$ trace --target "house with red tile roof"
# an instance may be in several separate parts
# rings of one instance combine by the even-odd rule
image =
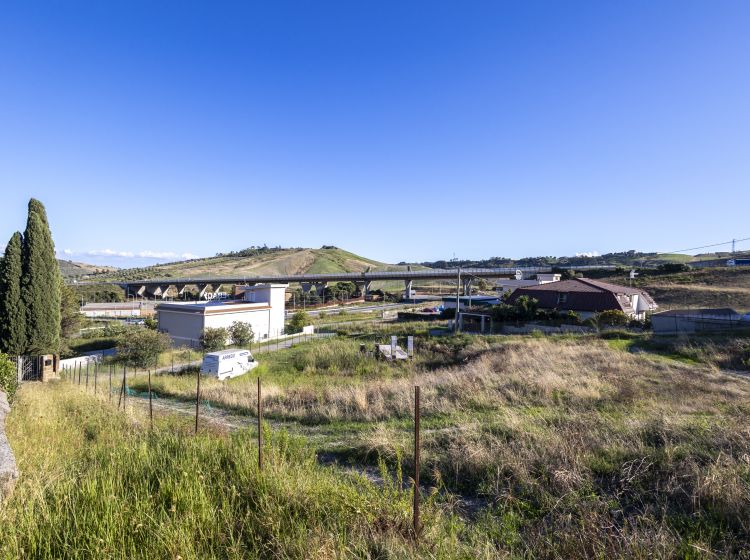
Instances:
[[[620,310],[630,317],[637,319],[644,319],[647,313],[655,310],[658,306],[647,292],[643,290],[585,278],[575,278],[571,279],[515,289],[507,302],[513,304],[519,297],[526,296],[536,299],[540,309],[557,310],[562,312],[573,311],[579,314],[582,318],[586,318],[598,312],[610,310]]]

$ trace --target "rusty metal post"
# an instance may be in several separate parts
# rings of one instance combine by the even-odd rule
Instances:
[[[151,376],[151,371],[149,368],[148,373],[148,385],[149,405],[150,427],[151,430],[153,430],[153,416],[152,399]]]
[[[127,390],[126,370],[126,366],[123,366],[123,409],[125,412],[126,408]]]
[[[198,434],[199,416],[200,390],[200,378],[201,374],[199,369],[197,373],[197,387],[196,394],[195,417],[195,434]]]
[[[110,364],[108,370],[109,368],[109,400],[111,403],[112,399],[112,378],[113,366],[114,365]]]
[[[94,390],[95,396],[97,395],[98,375],[98,362],[95,362],[94,367]]]
[[[119,410],[122,400],[124,389],[124,378],[121,384],[121,387],[119,391],[118,398],[118,410]]]
[[[413,527],[415,540],[418,539],[420,531],[420,485],[419,481],[420,469],[420,386],[414,386],[415,394],[414,431],[414,473],[413,478],[414,482],[413,503]]]
[[[262,449],[263,445],[262,436],[262,404],[261,381],[260,376],[257,379],[257,414],[258,446],[258,467],[260,472],[262,470],[263,460]]]

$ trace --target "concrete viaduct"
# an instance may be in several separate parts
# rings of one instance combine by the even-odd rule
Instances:
[[[165,297],[170,287],[175,287],[180,296],[189,285],[198,288],[200,298],[207,291],[215,291],[222,285],[252,285],[262,283],[298,283],[306,293],[314,289],[317,295],[321,295],[327,284],[335,282],[351,282],[356,284],[362,294],[368,295],[372,281],[403,281],[405,285],[405,296],[410,297],[413,280],[454,280],[461,276],[461,282],[465,295],[469,290],[473,280],[477,278],[492,278],[513,277],[519,270],[526,277],[539,273],[547,273],[553,271],[551,267],[505,267],[497,268],[436,269],[345,273],[285,275],[206,277],[153,279],[124,282],[111,282],[122,287],[126,292],[126,296],[142,296]],[[597,269],[614,269],[614,266],[596,266],[584,267],[578,266],[574,270]],[[559,270],[567,267],[555,267]]]

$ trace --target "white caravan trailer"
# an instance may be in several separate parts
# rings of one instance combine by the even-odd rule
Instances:
[[[201,374],[215,376],[220,380],[224,380],[230,378],[240,376],[258,366],[258,363],[248,350],[240,349],[236,350],[227,350],[209,353],[205,354],[200,370]]]

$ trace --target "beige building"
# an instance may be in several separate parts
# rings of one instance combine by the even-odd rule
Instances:
[[[284,309],[286,284],[260,284],[245,288],[242,300],[229,300],[193,303],[170,302],[158,304],[156,308],[159,330],[170,335],[174,344],[184,346],[199,346],[200,338],[205,328],[227,328],[237,321],[247,323],[252,327],[255,341],[278,337],[284,333]]]

